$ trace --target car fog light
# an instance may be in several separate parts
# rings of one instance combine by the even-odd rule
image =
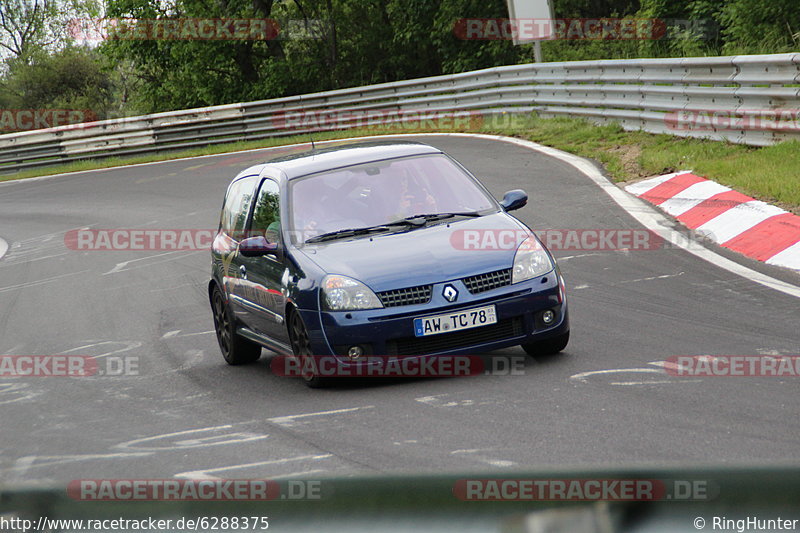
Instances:
[[[363,350],[361,346],[353,346],[348,349],[348,357],[352,359],[356,359],[363,355]]]
[[[547,325],[552,324],[555,319],[555,313],[551,310],[546,310],[542,315],[542,320],[545,325]]]

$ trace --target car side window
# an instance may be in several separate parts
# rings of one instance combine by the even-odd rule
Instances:
[[[221,218],[221,229],[227,234],[237,240],[240,238],[244,229],[249,213],[254,191],[258,178],[257,176],[251,176],[240,180],[232,184],[228,191],[222,213]]]
[[[269,242],[278,242],[280,233],[280,210],[279,187],[277,183],[270,179],[265,179],[259,191],[250,231],[250,236],[264,235]]]

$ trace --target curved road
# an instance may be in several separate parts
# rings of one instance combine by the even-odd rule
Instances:
[[[678,248],[641,251],[558,251],[571,299],[573,341],[561,356],[537,360],[527,357],[522,375],[365,383],[311,391],[300,382],[272,375],[267,354],[253,367],[225,366],[215,342],[205,288],[209,273],[209,252],[72,251],[65,246],[64,233],[75,228],[215,228],[224,189],[236,172],[263,159],[272,150],[215,156],[0,185],[0,236],[11,246],[0,262],[0,355],[95,355],[107,371],[119,362],[138,365],[126,375],[79,378],[0,378],[0,479],[14,483],[65,483],[72,479],[197,477],[274,478],[280,476],[499,470],[570,465],[777,463],[795,457],[800,441],[798,378],[685,379],[667,376],[654,364],[675,355],[742,355],[799,354],[800,301],[716,267]],[[637,222],[580,172],[561,161],[510,143],[446,136],[422,139],[447,151],[478,175],[498,198],[506,189],[525,188],[532,200],[517,216],[536,229],[641,229]],[[800,276],[736,258],[740,262],[800,286]],[[503,354],[522,357],[521,348]]]

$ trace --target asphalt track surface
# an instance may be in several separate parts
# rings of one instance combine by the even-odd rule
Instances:
[[[571,302],[572,342],[559,357],[525,359],[523,375],[483,375],[466,378],[372,381],[313,391],[300,382],[271,374],[267,350],[256,365],[229,368],[218,351],[206,291],[211,264],[209,252],[70,251],[63,242],[66,231],[78,228],[215,228],[225,187],[237,172],[266,158],[267,150],[115,169],[0,185],[0,235],[10,246],[0,263],[0,355],[77,354],[138,362],[138,375],[0,379],[0,479],[11,485],[60,484],[76,479],[204,477],[237,478],[323,477],[360,474],[512,471],[539,467],[783,463],[794,459],[800,446],[799,378],[681,378],[664,375],[654,363],[675,355],[791,355],[800,352],[800,300],[755,283],[675,248],[640,251],[557,251]],[[452,154],[480,177],[497,197],[513,187],[527,189],[532,201],[515,215],[535,229],[641,229],[640,225],[584,175],[564,162],[506,142],[441,136],[422,139]],[[771,268],[767,272],[800,286],[798,275]],[[524,357],[519,347],[492,354]],[[765,271],[753,261],[737,258],[742,264]]]

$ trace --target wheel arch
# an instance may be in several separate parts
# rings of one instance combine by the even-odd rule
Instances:
[[[207,291],[209,299],[209,302],[212,302],[213,292],[215,288],[219,288],[219,284],[216,280],[212,278],[209,282],[207,287]]]

